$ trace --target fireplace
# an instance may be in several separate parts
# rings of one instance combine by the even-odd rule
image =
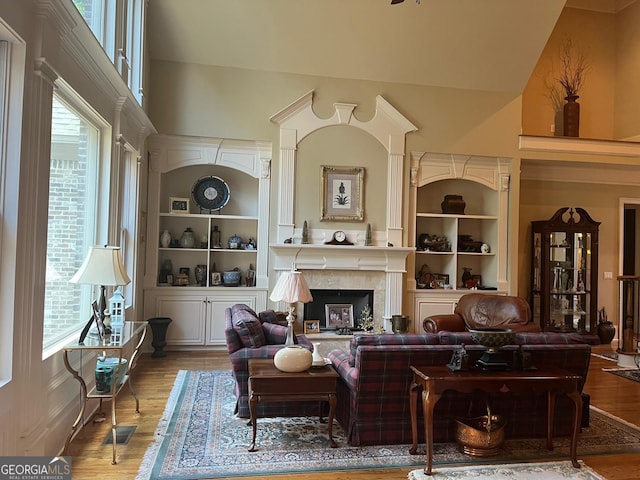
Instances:
[[[313,301],[304,305],[304,319],[316,319],[320,320],[321,330],[334,330],[336,326],[327,324],[326,317],[326,305],[352,305],[352,326],[357,327],[362,311],[365,306],[369,306],[373,316],[374,300],[374,290],[368,290],[330,289],[310,289],[311,293],[313,297]]]

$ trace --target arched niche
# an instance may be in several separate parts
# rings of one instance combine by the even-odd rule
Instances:
[[[312,109],[313,91],[311,91],[270,118],[280,126],[280,150],[279,155],[280,163],[277,244],[294,236],[295,174],[298,144],[308,135],[320,129],[335,125],[346,125],[358,128],[368,133],[380,142],[387,151],[386,220],[386,242],[396,246],[402,246],[402,195],[405,146],[405,135],[418,129],[381,96],[376,96],[376,108],[374,116],[367,122],[360,121],[352,114],[357,104],[341,103],[334,103],[334,114],[329,118],[319,118]]]

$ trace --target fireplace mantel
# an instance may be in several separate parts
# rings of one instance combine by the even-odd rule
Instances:
[[[406,258],[413,248],[405,247],[349,246],[306,244],[271,244],[270,248],[275,254],[275,261],[274,270],[289,270],[292,265],[301,270],[333,270],[372,271],[404,273],[406,269]]]

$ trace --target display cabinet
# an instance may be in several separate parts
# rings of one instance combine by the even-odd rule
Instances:
[[[569,332],[577,332],[587,335],[597,335],[598,261],[598,234],[600,222],[595,222],[583,208],[562,207],[550,219],[532,222],[531,305],[534,319],[544,331]]]
[[[452,312],[459,298],[472,289],[504,294],[507,288],[507,221],[510,159],[493,157],[412,152],[410,209],[412,221],[409,226],[409,246],[415,247],[414,256],[408,260],[407,291],[414,317],[414,331],[422,333],[422,321],[429,315]]]
[[[144,313],[146,318],[168,316],[173,320],[167,336],[168,346],[224,344],[224,322],[219,321],[221,305],[228,305],[229,301],[244,303],[261,310],[266,308],[268,281],[267,275],[271,145],[265,142],[182,136],[155,135],[150,137],[147,242]]]

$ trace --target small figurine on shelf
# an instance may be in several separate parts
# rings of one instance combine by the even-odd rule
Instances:
[[[256,244],[255,240],[251,237],[250,236],[249,240],[245,246],[245,249],[248,250],[255,250],[256,248]]]
[[[307,244],[309,243],[308,230],[308,225],[306,219],[303,224],[302,233],[302,241],[301,239],[302,244]]]

